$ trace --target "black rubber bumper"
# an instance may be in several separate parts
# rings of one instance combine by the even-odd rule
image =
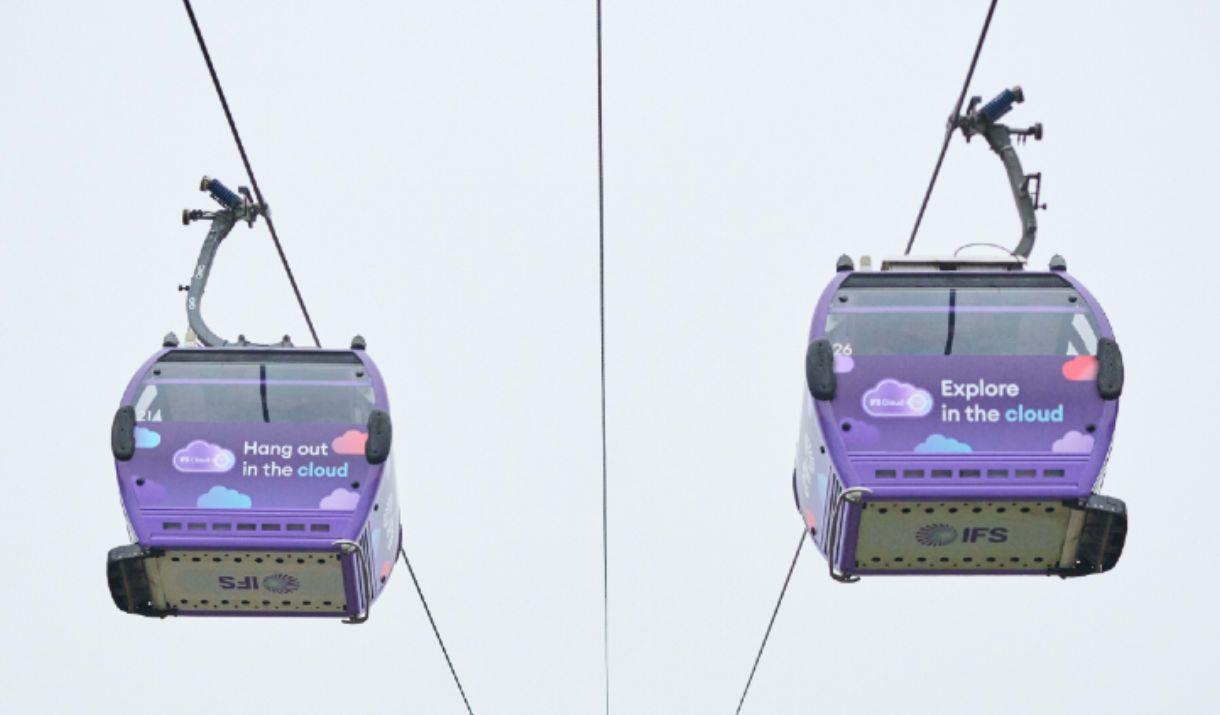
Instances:
[[[1064,578],[1081,576],[1108,571],[1115,567],[1121,557],[1128,529],[1128,518],[1125,503],[1119,499],[1100,495],[1093,495],[1076,507],[1085,510],[1084,521],[1078,544],[1074,566],[1061,569],[1056,573]]]
[[[106,571],[109,589],[114,603],[119,610],[129,613],[153,617],[164,617],[170,614],[153,606],[151,591],[144,562],[147,557],[157,555],[151,551],[137,544],[130,544],[111,549],[108,554]]]

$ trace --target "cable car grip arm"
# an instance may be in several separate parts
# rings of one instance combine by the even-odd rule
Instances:
[[[1004,90],[990,101],[980,107],[981,97],[972,97],[966,113],[953,119],[953,126],[961,129],[968,142],[974,134],[981,134],[1003,162],[1022,226],[1021,238],[1012,255],[1028,259],[1034,245],[1037,229],[1035,210],[1039,208],[1029,190],[1030,180],[1037,180],[1040,190],[1040,174],[1026,175],[1012,142],[1012,136],[1023,137],[1033,136],[1036,141],[1042,139],[1042,127],[1040,123],[1025,129],[1015,129],[1002,124],[998,120],[1010,111],[1014,104],[1023,102],[1024,96],[1020,86]]]
[[[208,327],[201,314],[202,299],[218,248],[238,221],[245,221],[250,227],[259,215],[267,215],[268,209],[265,205],[255,203],[246,187],[239,188],[240,195],[228,189],[219,180],[204,176],[199,189],[207,192],[223,207],[218,211],[183,210],[183,222],[185,226],[195,220],[210,220],[211,226],[201,248],[190,282],[186,303],[189,325],[201,344],[210,347],[221,347],[235,344],[219,336]],[[240,344],[250,344],[240,339]]]

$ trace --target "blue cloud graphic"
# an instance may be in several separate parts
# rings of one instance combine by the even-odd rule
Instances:
[[[159,433],[144,427],[137,426],[134,430],[135,447],[142,449],[150,449],[159,446],[161,441],[161,437]]]
[[[914,452],[943,453],[964,453],[973,451],[970,445],[950,437],[939,434],[932,434],[914,448]]]
[[[206,493],[197,498],[196,505],[199,508],[226,509],[249,509],[252,505],[252,497],[235,490],[218,485],[213,487]]]

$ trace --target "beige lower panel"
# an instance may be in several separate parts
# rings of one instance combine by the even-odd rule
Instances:
[[[1055,501],[937,501],[919,502],[897,501],[869,501],[863,509],[855,559],[857,571],[938,570],[1043,570],[1058,566],[1072,510]]]
[[[295,612],[342,613],[346,608],[346,597],[340,558],[338,554],[314,552],[205,551],[169,550],[164,555],[148,560],[147,566],[155,602],[159,607],[195,611]]]

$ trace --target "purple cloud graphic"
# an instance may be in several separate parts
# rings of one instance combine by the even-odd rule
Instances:
[[[229,471],[235,465],[235,458],[232,452],[217,445],[212,444],[202,440],[195,440],[173,454],[173,465],[179,472],[196,473],[221,473]]]
[[[236,490],[219,485],[215,485],[207,492],[197,498],[196,505],[199,508],[222,509],[249,509],[252,505],[251,497]]]
[[[1052,446],[1052,452],[1069,453],[1088,453],[1093,450],[1094,442],[1094,438],[1090,435],[1084,434],[1074,430],[1068,432],[1062,437],[1054,442]]]
[[[851,372],[854,368],[854,360],[851,356],[839,354],[833,356],[833,372],[837,374],[843,374]]]
[[[862,397],[862,406],[866,413],[875,417],[921,417],[926,415],[932,410],[933,400],[929,392],[921,388],[886,377],[873,388],[865,392]]]
[[[319,509],[334,510],[354,510],[358,504],[359,498],[358,493],[341,488],[337,488],[328,495],[322,498],[319,504]]]
[[[142,505],[152,506],[164,503],[168,497],[167,489],[162,485],[154,481],[139,477],[133,477],[132,480],[139,503]]]
[[[134,428],[134,440],[136,448],[143,449],[150,449],[159,446],[161,439],[160,433],[147,428],[138,426]]]
[[[870,423],[849,418],[845,418],[840,424],[845,445],[850,449],[859,449],[879,445],[881,436],[879,429]]]
[[[973,451],[970,445],[953,438],[938,434],[931,434],[924,441],[914,447],[914,452],[939,453],[965,453]]]

